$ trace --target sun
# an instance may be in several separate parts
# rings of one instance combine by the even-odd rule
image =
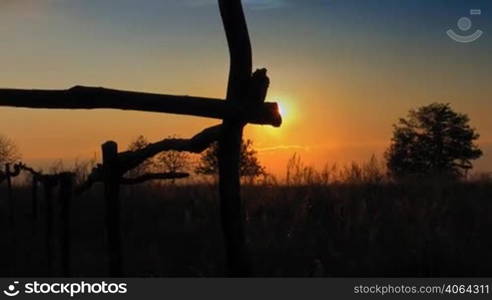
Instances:
[[[278,109],[280,114],[283,118],[286,117],[287,113],[286,115],[286,109],[285,109],[283,104],[279,103],[278,104]]]
[[[292,122],[295,116],[294,117],[293,111],[293,107],[291,101],[287,100],[284,98],[277,100],[279,113],[282,117],[284,124],[285,122],[289,123]]]
[[[266,126],[255,127],[251,127],[251,132],[256,138],[260,137],[263,139],[266,137],[270,138],[269,143],[276,142],[283,143],[283,139],[286,138],[286,134],[295,126],[296,120],[299,117],[296,113],[294,102],[289,97],[283,96],[277,96],[275,95],[271,97],[271,101],[277,103],[277,107],[278,111],[282,118],[282,124],[280,127]]]

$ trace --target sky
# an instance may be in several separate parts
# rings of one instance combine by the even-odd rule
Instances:
[[[252,39],[255,68],[268,68],[271,84],[267,100],[279,102],[284,113],[284,124],[280,129],[251,125],[245,129],[245,137],[253,140],[261,161],[272,174],[283,175],[288,158],[297,152],[307,164],[319,166],[329,163],[342,163],[367,161],[372,155],[381,156],[390,143],[392,125],[410,109],[435,102],[448,102],[455,110],[470,115],[472,125],[482,135],[478,142],[485,155],[475,163],[477,171],[492,171],[492,88],[491,82],[492,20],[492,1],[420,0],[243,0]],[[0,88],[64,89],[76,85],[101,86],[111,88],[170,94],[225,98],[228,70],[228,52],[216,0],[0,0]],[[69,162],[75,159],[87,159],[98,155],[100,144],[108,140],[115,140],[124,148],[135,136],[142,135],[154,142],[171,135],[188,137],[219,121],[193,117],[110,110],[89,111],[35,110],[0,107],[0,133],[14,139],[20,147],[25,163],[42,166],[59,159]],[[481,29],[484,36],[472,43],[456,43],[445,34],[449,28],[465,36]],[[469,17],[473,24],[467,32],[460,31],[456,24],[460,17]],[[481,15],[470,16],[470,9],[481,9]]]

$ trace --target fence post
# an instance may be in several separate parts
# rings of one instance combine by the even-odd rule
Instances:
[[[219,167],[219,186],[222,228],[224,235],[226,250],[227,275],[233,277],[247,277],[250,273],[244,224],[244,214],[240,191],[240,182],[239,171],[241,143],[245,121],[236,119],[224,119],[219,145],[218,163]],[[247,26],[241,0],[219,0],[219,6],[228,44],[230,57],[230,67],[226,101],[239,105],[247,104],[247,97],[250,84],[252,68],[252,50]]]
[[[70,250],[71,246],[70,237],[70,224],[71,226],[70,217],[71,201],[73,190],[73,173],[66,172],[59,174],[60,185],[59,196],[59,200],[61,207],[61,231],[62,229],[61,238],[61,257],[62,273],[63,277],[70,277]]]
[[[36,221],[38,218],[38,200],[37,196],[38,190],[38,183],[37,179],[35,175],[33,175],[32,178],[32,187],[31,191],[32,199],[32,216],[34,221]]]
[[[7,253],[10,261],[9,267],[10,269],[10,276],[15,276],[17,271],[16,265],[17,263],[17,242],[15,229],[14,214],[14,207],[12,189],[11,173],[10,164],[6,163],[5,166],[5,174],[7,185],[7,194],[8,216],[8,234],[9,248],[11,252]]]
[[[121,211],[121,205],[119,199],[119,184],[120,178],[118,160],[118,146],[116,142],[108,141],[102,145],[103,170],[104,190],[106,209],[105,215],[106,217],[106,231],[108,244],[109,272],[111,277],[122,277],[122,246],[120,226]]]
[[[43,181],[44,194],[45,208],[45,221],[46,243],[46,255],[47,263],[48,275],[53,275],[54,267],[53,265],[54,261],[54,256],[53,249],[54,251],[53,228],[53,202],[52,204],[53,188],[56,186],[48,178]]]
[[[5,165],[5,170],[7,185],[7,195],[9,211],[8,221],[11,228],[13,231],[14,221],[14,215],[15,211],[14,204],[12,186],[12,181],[10,164],[8,163],[6,164]]]

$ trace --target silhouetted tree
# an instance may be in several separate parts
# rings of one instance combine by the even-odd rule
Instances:
[[[479,134],[469,124],[469,117],[465,114],[457,113],[453,111],[449,104],[435,103],[410,111],[406,119],[402,118],[394,127],[392,142],[385,155],[388,169],[395,178],[410,175],[430,175],[459,177],[464,175],[473,167],[471,161],[480,157],[483,153],[473,142],[479,138]]]
[[[175,173],[182,172],[186,171],[189,164],[189,156],[186,152],[172,151],[165,151],[160,154],[157,158],[156,165],[157,163],[159,171],[169,173]]]
[[[21,157],[19,150],[15,142],[11,139],[5,136],[1,135],[0,136],[0,165],[3,165],[7,163],[13,163],[19,160]]]
[[[130,178],[131,177],[137,177],[142,175],[150,171],[154,164],[153,159],[152,160],[151,158],[146,160],[135,168],[129,171]],[[137,137],[129,144],[128,149],[128,151],[133,151],[140,150],[144,148],[149,145],[149,143],[147,139],[142,135],[141,135]]]
[[[165,151],[161,153],[156,157],[155,162],[156,167],[160,172],[171,173],[176,173],[183,172],[187,171],[189,164],[189,155],[187,152],[179,151],[174,151]],[[172,136],[168,139],[173,139],[177,138],[176,136]],[[176,181],[174,179],[170,181],[173,183]]]
[[[260,163],[257,157],[257,151],[253,149],[253,142],[250,140],[245,141],[243,140],[241,144],[240,159],[240,177],[249,177],[254,178],[266,174],[264,167]],[[218,144],[214,143],[201,155],[199,163],[195,170],[196,173],[206,175],[217,175],[219,170],[218,165]]]

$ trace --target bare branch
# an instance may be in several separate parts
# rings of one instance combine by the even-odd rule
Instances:
[[[146,147],[140,150],[123,152],[118,155],[120,161],[120,165],[126,168],[120,172],[124,173],[136,167],[146,160],[156,155],[161,152],[173,150],[174,151],[185,151],[195,153],[199,153],[203,151],[219,138],[221,129],[221,125],[217,125],[206,129],[196,135],[190,139],[167,139],[154,143],[150,144]]]
[[[30,173],[34,176],[37,177],[42,177],[43,175],[39,172],[35,171],[34,169],[23,164],[20,164],[20,169],[21,169]]]
[[[170,150],[177,151],[185,151],[195,153],[199,153],[203,151],[219,138],[221,129],[221,125],[217,125],[206,129],[196,135],[190,139],[165,139],[159,142],[153,143],[142,149],[135,151],[127,151],[118,154],[118,164],[120,168],[119,172],[123,174],[139,165],[145,160],[154,156],[161,152]],[[99,165],[93,169],[84,183],[75,188],[75,194],[79,195],[90,189],[93,184],[103,181],[102,165]]]
[[[121,178],[120,183],[126,185],[130,185],[142,183],[147,181],[158,180],[166,180],[179,179],[189,177],[189,173],[150,173],[134,178]]]
[[[21,163],[18,163],[14,165],[13,166],[14,171],[10,171],[10,168],[8,167],[5,168],[9,170],[2,174],[7,177],[16,177],[20,175],[20,173],[22,165]],[[7,165],[9,165],[8,163]]]
[[[104,181],[103,180],[102,166],[103,165],[99,164],[97,166],[93,168],[91,173],[88,176],[85,182],[75,187],[74,192],[75,195],[79,195],[85,192],[91,188],[95,183]]]
[[[35,90],[13,89],[0,89],[0,106],[7,106],[33,108],[58,109],[115,109],[177,114],[198,116],[218,119],[231,118],[243,119],[250,123],[266,125],[280,126],[281,120],[277,103],[266,103],[259,107],[257,112],[247,108],[242,108],[222,100],[202,97],[179,96],[138,92],[125,91],[95,87],[76,86],[67,90]]]
[[[38,181],[45,185],[52,186],[57,186],[59,182],[62,177],[67,174],[74,174],[72,173],[67,172],[55,174],[43,174],[40,172],[35,171],[34,169],[25,165],[25,164],[20,163],[15,165],[16,168],[18,168],[20,174],[20,170],[22,170],[31,173],[32,176]]]

